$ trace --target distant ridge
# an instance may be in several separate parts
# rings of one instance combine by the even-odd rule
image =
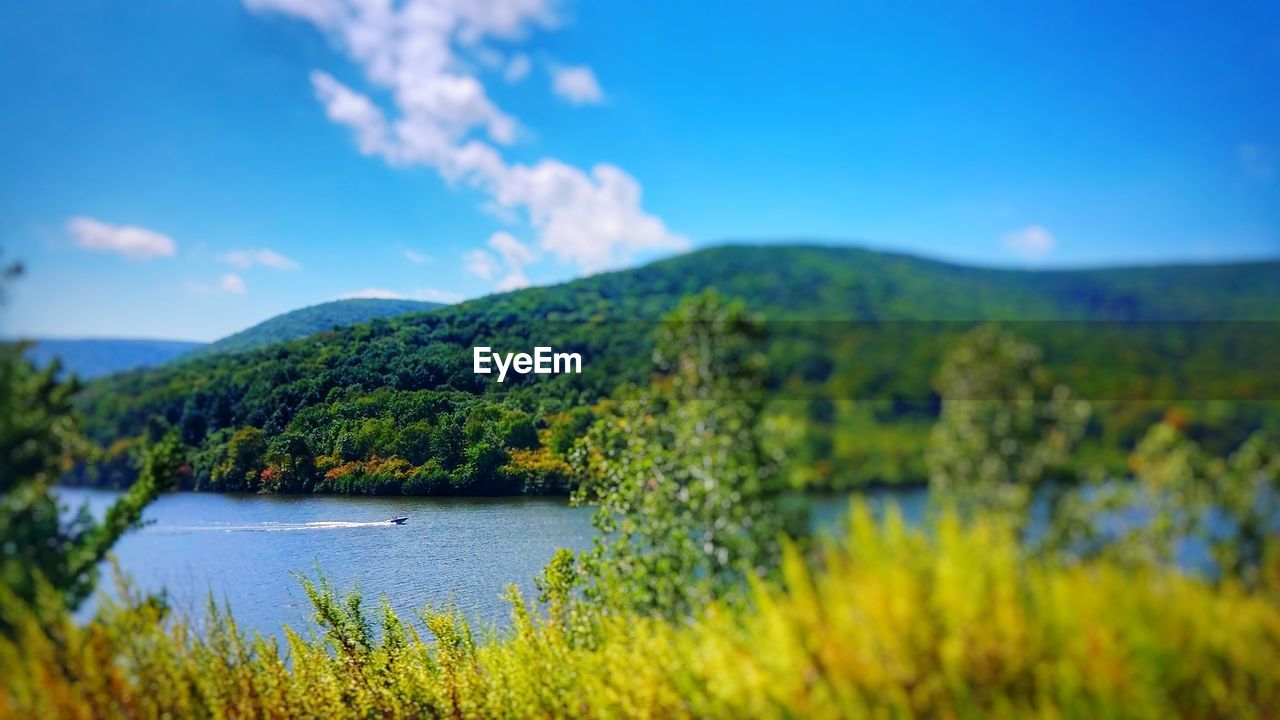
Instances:
[[[93,382],[78,399],[90,436],[102,443],[143,436],[154,417],[166,417],[183,430],[185,443],[197,449],[196,484],[206,488],[253,489],[253,482],[228,485],[211,474],[217,458],[234,457],[236,438],[258,437],[258,448],[288,446],[329,469],[309,474],[302,488],[331,492],[482,494],[521,492],[485,462],[501,462],[503,443],[534,444],[534,432],[575,417],[625,384],[652,382],[654,325],[687,296],[710,289],[771,321],[761,341],[768,386],[795,398],[821,401],[802,411],[815,445],[797,450],[823,458],[824,447],[843,448],[840,462],[814,465],[816,484],[847,487],[866,481],[901,482],[924,478],[921,448],[938,408],[931,381],[943,355],[966,326],[985,321],[1018,322],[1014,334],[1042,348],[1051,375],[1087,398],[1141,400],[1099,426],[1097,438],[1130,440],[1160,418],[1146,411],[1177,399],[1280,398],[1273,358],[1280,355],[1280,338],[1269,327],[1280,316],[1280,261],[1077,270],[1009,270],[973,267],[846,247],[757,245],[714,247],[631,269],[478,298],[438,309],[350,325],[322,335],[233,354],[215,354]],[[509,377],[503,385],[473,370],[473,347],[513,353],[543,346],[583,355],[581,373]],[[1267,419],[1265,407],[1254,406],[1225,425],[1206,426],[1203,438],[1222,443]],[[329,470],[376,461],[389,485],[344,470],[342,485],[329,484]],[[859,443],[841,446],[835,439],[855,435]],[[840,410],[850,398],[868,403]],[[472,454],[471,447],[490,448],[494,454]]]
[[[438,303],[408,300],[359,298],[340,300],[309,306],[273,317],[249,328],[204,346],[192,357],[241,352],[275,343],[298,339],[312,334],[365,322],[375,319],[431,310],[443,306]]]
[[[891,320],[1280,320],[1280,260],[1241,261],[1216,264],[1176,264],[1088,269],[1004,269],[970,266],[904,254],[822,243],[769,244],[749,243],[710,247],[643,266],[547,286],[488,296],[448,307],[440,321],[467,324],[478,316],[520,318],[524,323],[542,317],[581,319],[602,313],[609,318],[625,320],[656,319],[685,295],[711,286],[771,318]],[[29,351],[41,364],[59,355],[69,371],[87,380],[120,371],[163,365],[176,358],[193,359],[244,352],[330,330],[345,329],[373,320],[439,309],[440,303],[397,299],[346,299],[305,307],[275,317],[210,344],[159,340],[44,340]]]
[[[82,379],[88,380],[118,372],[139,369],[163,364],[205,345],[201,342],[145,339],[34,339],[26,354],[36,365],[45,366],[56,357],[61,360],[65,372],[73,374]]]
[[[36,339],[27,351],[27,356],[42,367],[57,357],[61,360],[65,372],[89,380],[115,373],[164,365],[174,360],[248,351],[265,345],[297,339],[315,333],[412,312],[421,312],[441,307],[439,303],[388,299],[347,299],[310,306],[276,316],[247,329],[211,343],[188,341],[141,339]]]

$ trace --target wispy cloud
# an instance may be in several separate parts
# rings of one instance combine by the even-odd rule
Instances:
[[[242,295],[247,293],[247,288],[243,280],[239,275],[232,273],[226,273],[220,277],[217,283],[198,283],[190,282],[186,284],[189,292],[199,295],[226,294]]]
[[[498,253],[506,268],[506,275],[496,284],[496,289],[500,291],[508,291],[527,287],[530,283],[525,273],[525,267],[535,261],[535,254],[525,245],[508,233],[499,231],[493,234],[487,244]]]
[[[420,288],[409,294],[385,288],[375,287],[369,287],[360,290],[339,295],[337,299],[377,299],[400,300],[417,300],[448,304],[459,302],[464,298],[460,293],[434,288]]]
[[[552,88],[555,93],[574,105],[598,104],[604,100],[604,93],[592,69],[586,65],[572,66],[552,65],[550,69],[552,80]]]
[[[409,299],[403,294],[386,288],[370,287],[340,295],[337,299]]]
[[[451,304],[459,302],[465,298],[459,293],[433,288],[419,288],[414,292],[414,297],[421,300],[446,304]]]
[[[240,250],[228,252],[217,256],[220,261],[225,262],[243,270],[247,270],[256,265],[279,270],[297,270],[300,266],[296,261],[275,251],[263,248],[255,250]]]
[[[495,286],[495,289],[500,292],[506,292],[525,288],[529,286],[530,282],[522,270],[513,270],[504,275]]]
[[[510,234],[500,231],[493,234],[488,241],[488,245],[495,250],[509,267],[521,267],[534,261],[534,254],[530,249]]]
[[[350,128],[360,151],[393,165],[433,167],[444,179],[484,192],[496,206],[517,211],[534,230],[537,246],[556,260],[589,272],[616,265],[639,251],[686,248],[687,240],[669,230],[661,220],[643,209],[641,184],[619,167],[602,163],[585,170],[549,157],[530,164],[508,162],[501,147],[514,141],[519,122],[492,103],[483,85],[458,54],[463,51],[474,53],[489,39],[515,44],[535,28],[549,28],[557,23],[557,0],[498,0],[448,3],[412,0],[397,5],[341,0],[244,0],[251,10],[274,12],[307,21],[328,35],[340,50],[361,67],[371,87],[388,92],[396,114],[392,118],[367,96],[318,69],[311,73],[312,86],[329,119]],[[569,68],[569,90],[585,102],[594,95],[584,78],[594,83],[594,74]]]
[[[430,257],[426,254],[407,248],[403,248],[402,253],[406,260],[414,264],[420,265],[428,263],[430,261]]]
[[[234,294],[245,294],[247,289],[242,279],[237,275],[233,273],[228,273],[223,275],[219,282],[219,290],[225,293]]]
[[[477,249],[465,253],[463,257],[463,264],[467,272],[480,278],[488,280],[500,271],[498,263],[491,253]]]
[[[536,255],[529,247],[507,232],[499,231],[490,236],[487,244],[497,255],[485,250],[473,250],[464,255],[464,265],[472,274],[487,280],[504,271],[504,273],[495,286],[498,291],[508,291],[526,287],[530,284],[525,273],[525,267],[536,260]]]
[[[518,82],[526,77],[532,69],[532,62],[529,56],[523,53],[519,53],[512,58],[506,66],[503,73],[504,78],[507,82],[512,83]]]
[[[1041,258],[1053,251],[1056,245],[1055,239],[1047,229],[1038,225],[1032,225],[1006,233],[1002,237],[1002,244],[1007,248],[1027,260],[1033,260]]]
[[[75,241],[79,247],[92,251],[116,253],[131,259],[142,260],[173,256],[176,252],[176,242],[169,236],[143,227],[115,225],[85,216],[76,216],[67,221],[67,232]]]

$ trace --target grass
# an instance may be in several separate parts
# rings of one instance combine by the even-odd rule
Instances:
[[[322,637],[287,632],[286,643],[244,635],[230,616],[212,609],[200,633],[184,618],[166,620],[162,609],[139,598],[108,606],[95,621],[81,626],[67,616],[43,627],[28,617],[16,638],[0,639],[0,714],[14,717],[129,718],[439,717],[444,718],[586,717],[621,718],[1061,717],[1065,718],[1274,717],[1280,702],[1280,574],[1272,561],[1268,581],[1250,590],[1232,582],[1211,583],[1167,569],[1124,566],[1105,561],[1074,563],[1025,556],[1009,530],[992,520],[966,523],[944,516],[926,531],[907,527],[895,513],[876,523],[864,506],[854,506],[847,535],[805,557],[791,549],[778,581],[757,583],[745,610],[711,605],[695,617],[676,623],[627,614],[546,612],[513,594],[513,624],[506,633],[478,637],[457,613],[425,611],[411,622],[383,607],[370,613],[357,598],[339,598],[326,586],[310,587]]]

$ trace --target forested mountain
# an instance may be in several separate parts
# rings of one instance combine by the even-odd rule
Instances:
[[[930,379],[951,341],[976,320],[1012,321],[1015,332],[1042,346],[1055,376],[1097,401],[1131,400],[1090,431],[1099,445],[1122,446],[1175,402],[1280,397],[1280,382],[1271,359],[1280,355],[1280,338],[1271,328],[1280,315],[1280,262],[1039,272],[973,268],[851,248],[803,246],[730,246],[704,250],[634,269],[483,298],[430,312],[376,320],[253,350],[108,378],[90,386],[80,399],[94,437],[115,446],[115,458],[93,482],[128,482],[130,441],[176,425],[193,452],[195,486],[212,489],[392,493],[504,493],[562,489],[564,452],[591,417],[588,408],[626,382],[646,383],[651,373],[652,324],[689,294],[712,288],[766,318],[769,385],[781,396],[807,401],[785,406],[803,424],[802,442],[813,459],[811,483],[827,486],[920,479],[920,445],[938,409]],[[523,352],[541,344],[584,355],[581,375],[510,377],[501,385],[471,369],[473,345]],[[1201,417],[1206,442],[1260,422],[1274,407],[1255,403],[1238,412]]]
[[[32,341],[26,353],[39,366],[47,365],[55,356],[60,359],[66,371],[84,380],[97,378],[117,372],[147,368],[167,363],[180,357],[188,358],[244,351],[374,319],[431,310],[442,306],[438,303],[407,300],[361,298],[335,301],[306,307],[276,316],[247,329],[211,343],[186,341],[138,339],[45,339]]]
[[[66,372],[71,373],[82,379],[92,379],[116,372],[160,365],[205,345],[198,342],[140,339],[39,339],[33,341],[26,354],[40,366],[46,365],[55,357],[60,359]]]
[[[296,339],[320,332],[385,317],[430,310],[442,306],[438,303],[411,300],[358,298],[333,301],[303,308],[275,316],[252,327],[209,344],[193,355],[210,355],[243,351],[275,343]]]

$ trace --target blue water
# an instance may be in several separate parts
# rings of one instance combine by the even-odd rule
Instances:
[[[277,636],[285,623],[297,630],[307,625],[312,610],[296,576],[321,571],[338,590],[359,589],[372,606],[384,595],[395,610],[409,617],[426,605],[452,604],[480,624],[505,625],[510,610],[501,597],[507,584],[518,584],[527,595],[534,595],[533,579],[558,548],[588,549],[594,536],[590,508],[570,507],[564,498],[459,498],[235,495],[175,493],[163,496],[145,510],[145,527],[127,534],[113,552],[123,572],[143,591],[165,592],[173,609],[190,617],[203,617],[208,597],[227,603],[243,628]],[[874,510],[891,501],[898,503],[909,521],[918,521],[924,511],[926,494],[924,490],[881,491],[868,496]],[[849,507],[848,495],[811,499],[812,522],[819,528],[834,529]],[[70,508],[85,503],[99,517],[118,495],[112,492],[62,487],[58,493]],[[388,518],[406,515],[411,519],[403,526],[390,525]],[[109,570],[105,570],[100,587],[110,589]]]
[[[562,500],[523,498],[473,499],[239,495],[176,493],[163,496],[145,510],[146,526],[123,537],[113,552],[122,570],[141,590],[166,593],[172,608],[191,617],[203,617],[208,597],[227,603],[243,628],[276,635],[284,624],[300,629],[310,620],[310,605],[296,576],[322,571],[334,588],[360,590],[373,608],[384,595],[396,610],[409,616],[424,606],[452,604],[477,621],[503,623],[508,608],[499,597],[511,582],[532,593],[532,579],[558,547],[589,548],[593,534],[589,508],[571,508]],[[99,515],[117,496],[111,492],[64,488],[59,493],[70,507],[85,502]],[[389,517],[408,515],[410,519],[403,527],[389,524]],[[105,571],[100,587],[111,586]]]

